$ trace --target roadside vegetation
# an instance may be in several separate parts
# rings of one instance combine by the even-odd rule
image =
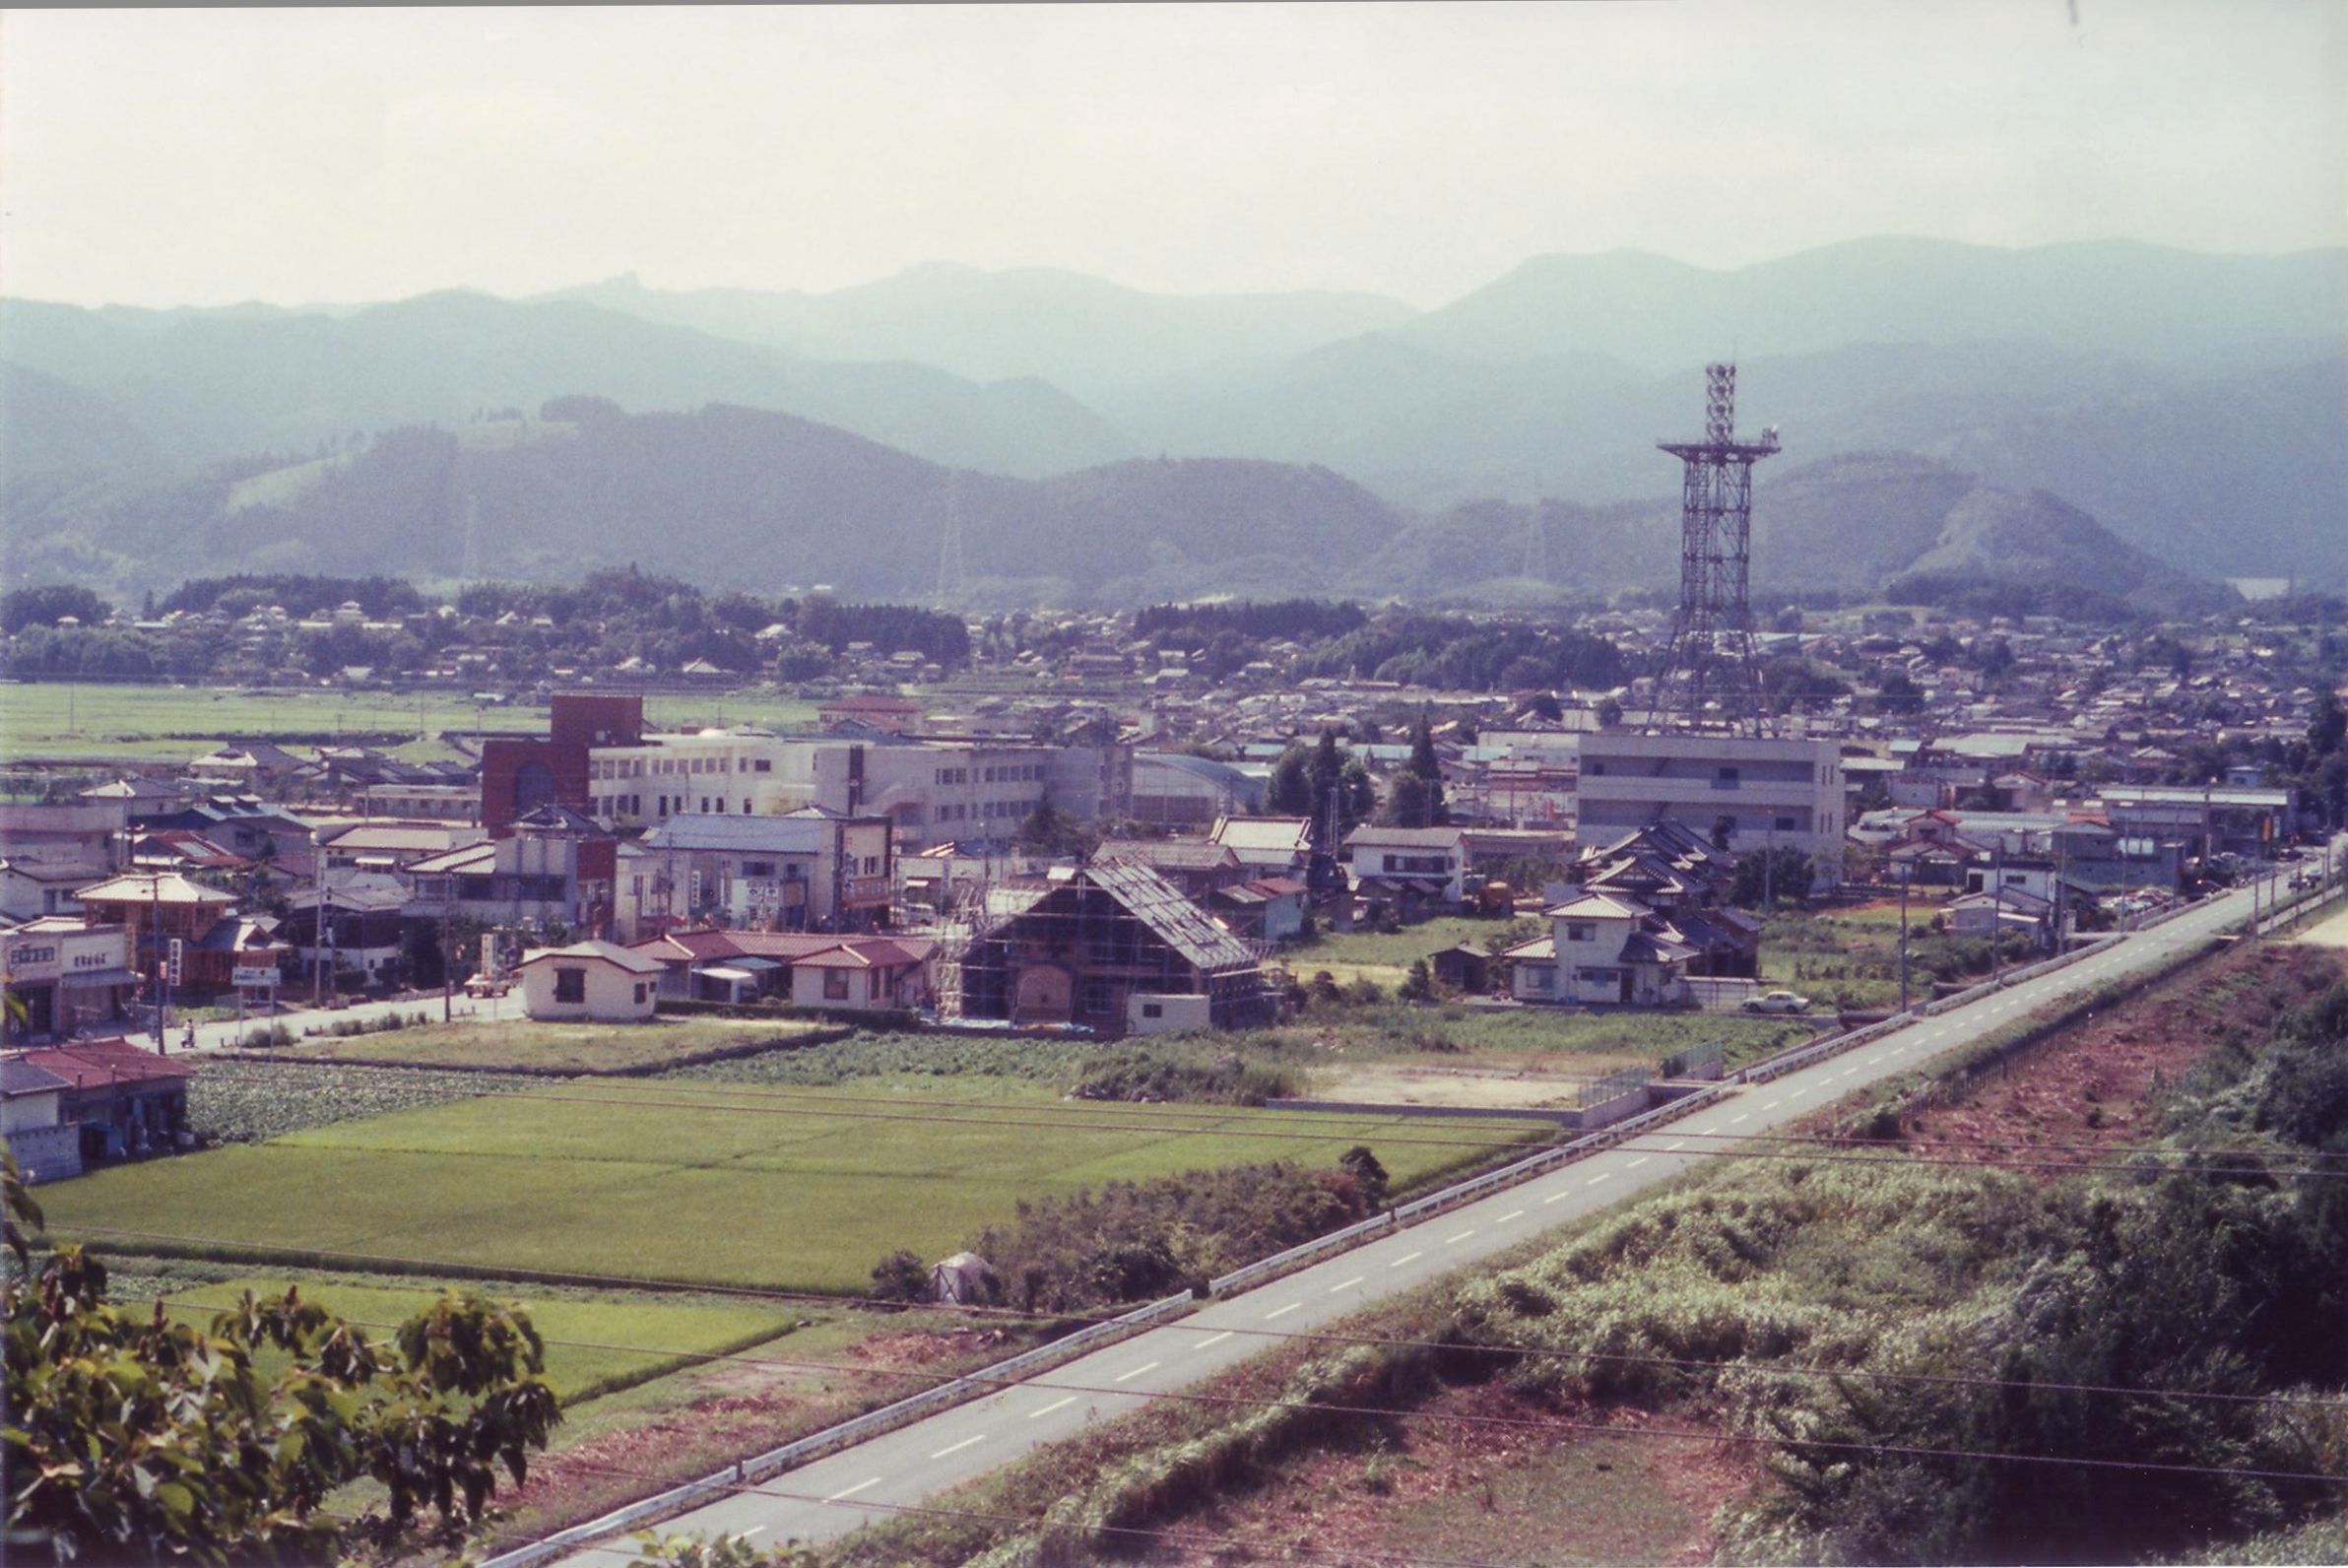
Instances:
[[[1204,1391],[1276,1405],[1168,1404],[1003,1471],[943,1502],[1037,1521],[1013,1533],[937,1516],[882,1525],[824,1551],[832,1563],[1072,1563],[1118,1555],[1164,1562],[1221,1561],[1223,1545],[1137,1547],[1114,1530],[1191,1531],[1244,1541],[1485,1557],[1490,1514],[1466,1486],[1390,1515],[1358,1500],[1407,1486],[1412,1465],[1460,1475],[1425,1416],[1477,1412],[1557,1425],[1518,1433],[1521,1456],[1484,1467],[1484,1492],[1552,1472],[1581,1497],[1599,1458],[1634,1487],[1671,1467],[1712,1465],[1720,1507],[1692,1549],[1720,1560],[1766,1562],[2322,1560],[2341,1524],[2338,1486],[2290,1477],[2348,1470],[2348,1356],[2335,1328],[2348,1318],[2348,1195],[2315,1157],[2348,1153],[2348,985],[2328,954],[2230,953],[2167,984],[2219,994],[2261,965],[2291,969],[2283,1007],[2138,1081],[2145,1109],[2129,1146],[2175,1150],[2167,1159],[2115,1152],[2084,1172],[1955,1163],[1904,1121],[1875,1158],[1723,1163],[1520,1253],[1510,1264],[1348,1320],[1343,1333],[1458,1345],[1286,1345]],[[1689,1513],[1625,1528],[1630,1560],[1658,1560]],[[2119,1004],[2099,1028],[2155,1029],[2169,1003],[2160,993]],[[1670,1458],[1624,1462],[1614,1429]],[[2100,1460],[2095,1467],[2004,1462],[1997,1453]],[[2231,1150],[2222,1167],[2185,1151],[2215,1144]],[[1383,1406],[1391,1416],[1347,1415],[1330,1405]]]

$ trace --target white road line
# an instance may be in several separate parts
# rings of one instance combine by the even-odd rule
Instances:
[[[1444,1239],[1442,1244],[1446,1246],[1456,1244],[1474,1234],[1474,1226]]]
[[[953,1444],[929,1456],[932,1461],[939,1460],[975,1445],[986,1440],[987,1434],[982,1433]]]
[[[1233,1337],[1234,1331],[1222,1331],[1200,1341],[1193,1347],[1197,1349],[1203,1349]]]
[[[1728,1125],[1732,1127],[1740,1124],[1749,1119],[1750,1113],[1748,1112],[1731,1119]]]
[[[1332,1294],[1340,1292],[1362,1283],[1366,1276],[1355,1276],[1329,1288]]]
[[[1121,1384],[1157,1368],[1161,1363],[1157,1361],[1151,1361],[1129,1371],[1116,1377],[1113,1382]]]
[[[1768,1103],[1761,1108],[1763,1112],[1771,1111],[1781,1106],[1784,1102],[1783,1098]]]
[[[1594,1186],[1611,1178],[1614,1173],[1609,1171],[1599,1173],[1590,1178],[1586,1185]]]
[[[1676,1152],[1686,1147],[1687,1140],[1680,1140],[1664,1146],[1663,1152]]]
[[[1494,1223],[1505,1223],[1521,1217],[1525,1214],[1526,1210],[1521,1209],[1499,1216]]]
[[[1627,1163],[1624,1169],[1634,1169],[1649,1162],[1651,1156],[1643,1155]]]
[[[823,1499],[827,1503],[836,1502],[852,1496],[880,1482],[883,1477],[874,1476]]]
[[[1847,1078],[1856,1074],[1859,1069],[1855,1065],[1847,1069],[1838,1077]]]
[[[1541,1201],[1544,1206],[1556,1203],[1564,1200],[1571,1196],[1570,1191],[1561,1191]]]
[[[1053,1412],[1075,1403],[1076,1396],[1071,1395],[1048,1405],[1030,1412],[1027,1418],[1032,1420]]]
[[[1303,1304],[1300,1302],[1292,1302],[1267,1314],[1265,1321],[1276,1319],[1298,1309]]]
[[[1878,1053],[1878,1054],[1865,1060],[1862,1065],[1871,1066],[1876,1065],[1883,1061],[1887,1053]]]

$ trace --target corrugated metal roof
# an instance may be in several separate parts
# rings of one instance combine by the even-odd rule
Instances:
[[[1086,866],[1077,873],[1077,883],[1092,886],[1109,896],[1188,961],[1208,972],[1258,968],[1258,961],[1248,947],[1149,866],[1112,860]]]

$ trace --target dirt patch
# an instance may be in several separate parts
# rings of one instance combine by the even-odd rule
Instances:
[[[1576,1058],[1577,1064],[1589,1063],[1588,1073],[1572,1077],[1529,1072],[1480,1072],[1363,1063],[1326,1071],[1315,1091],[1316,1097],[1349,1102],[1485,1108],[1551,1106],[1571,1104],[1578,1086],[1588,1076],[1647,1060],[1633,1056],[1612,1057],[1595,1054]]]
[[[587,1520],[671,1484],[700,1476],[736,1459],[770,1449],[925,1386],[933,1379],[861,1375],[809,1364],[827,1361],[904,1371],[929,1368],[941,1379],[1009,1354],[998,1332],[980,1331],[877,1334],[839,1352],[796,1351],[787,1338],[573,1409],[553,1450],[533,1462],[525,1486],[500,1498],[510,1518],[491,1534],[501,1546]]]
[[[2145,1143],[2157,1130],[2162,1090],[2209,1053],[2224,1047],[2255,1048],[2282,1013],[2310,1001],[2348,974],[2348,960],[2326,948],[2290,944],[2250,944],[2188,967],[1960,1088],[1955,1099],[1921,1112],[1911,1133],[1921,1146],[1945,1157],[1994,1160],[2001,1150],[1977,1146],[1977,1141],[2019,1141],[2095,1148]]]
[[[1560,1426],[1551,1431],[1434,1420],[1404,1421],[1285,1463],[1265,1483],[1228,1493],[1212,1506],[1162,1528],[1222,1542],[1153,1549],[1146,1560],[1187,1566],[1282,1559],[1305,1552],[1323,1561],[1360,1553],[1364,1562],[1424,1557],[1498,1563],[1701,1563],[1716,1547],[1709,1523],[1721,1503],[1750,1483],[1754,1470],[1740,1452],[1725,1445],[1635,1436],[1642,1428],[1692,1424],[1633,1410],[1576,1411],[1568,1418],[1616,1428],[1622,1435]],[[1426,1412],[1538,1422],[1552,1413],[1515,1399],[1497,1386],[1454,1389],[1418,1407]]]

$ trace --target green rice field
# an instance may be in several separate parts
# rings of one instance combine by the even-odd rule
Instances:
[[[775,1088],[689,1081],[562,1083],[316,1127],[261,1143],[115,1168],[41,1190],[50,1232],[62,1240],[94,1237],[127,1250],[288,1265],[425,1273],[505,1272],[846,1292],[863,1290],[875,1261],[898,1246],[943,1257],[987,1224],[1011,1218],[1020,1200],[1195,1169],[1280,1158],[1326,1167],[1353,1143],[1369,1143],[1402,1189],[1498,1154],[1496,1145],[1552,1132],[1546,1125],[1062,1101],[1043,1086],[945,1078],[909,1087]]]
[[[735,1351],[789,1333],[802,1314],[798,1306],[750,1301],[723,1303],[612,1298],[593,1299],[494,1290],[495,1297],[526,1310],[546,1344],[545,1372],[562,1402],[571,1403],[698,1363],[703,1355]],[[305,1278],[296,1282],[302,1297],[359,1326],[374,1342],[387,1342],[402,1322],[432,1304],[437,1289]],[[191,1285],[164,1298],[168,1312],[183,1321],[206,1327],[217,1312],[233,1307],[246,1290],[261,1298],[281,1297],[291,1281],[282,1276],[248,1276],[214,1284]]]
[[[147,685],[0,683],[0,752],[12,759],[39,756],[193,757],[231,738],[307,745],[345,735],[400,735],[412,738],[396,749],[411,757],[444,753],[436,738],[445,731],[545,729],[548,709],[515,704],[476,708],[468,693],[444,690],[405,693],[318,688],[237,689]],[[777,727],[813,724],[815,704],[782,691],[750,691],[646,697],[647,723],[655,729],[750,722]]]

